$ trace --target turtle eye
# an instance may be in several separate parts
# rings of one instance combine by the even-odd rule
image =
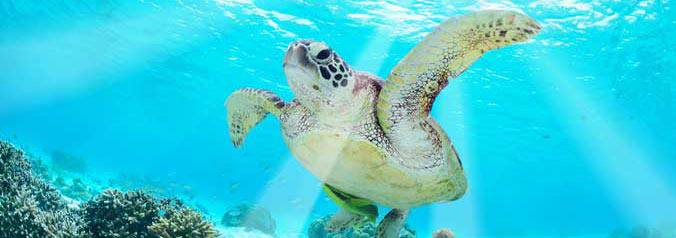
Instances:
[[[326,64],[332,57],[333,52],[330,47],[329,47],[325,44],[322,42],[313,42],[307,47],[308,49],[308,54],[307,52],[308,57],[312,58],[316,63],[322,64]]]
[[[320,60],[324,60],[328,58],[331,54],[331,50],[329,49],[322,49],[316,56],[316,58]]]

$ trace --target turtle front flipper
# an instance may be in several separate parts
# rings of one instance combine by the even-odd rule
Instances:
[[[398,64],[389,75],[379,96],[377,112],[381,124],[386,130],[402,121],[419,119],[427,117],[435,98],[448,83],[448,78],[455,78],[487,51],[509,45],[513,43],[525,41],[540,31],[540,26],[528,16],[515,12],[507,11],[485,10],[451,18],[442,23],[436,30],[427,35],[425,39],[411,50]]]
[[[236,91],[228,97],[225,103],[229,128],[229,133],[233,144],[237,147],[241,145],[244,139],[250,130],[261,121],[270,113],[278,117],[281,115],[286,105],[284,101],[271,91],[249,88],[245,88]]]
[[[411,144],[417,145],[405,140],[397,141],[403,136],[411,137],[410,128],[417,127],[422,130],[436,126],[432,125],[420,125],[422,120],[426,120],[432,107],[433,102],[442,89],[448,84],[448,78],[456,78],[487,51],[509,45],[513,43],[525,41],[540,31],[540,26],[531,18],[520,13],[510,11],[490,10],[484,10],[448,19],[430,33],[402,59],[389,75],[379,96],[377,104],[377,115],[381,126],[389,138],[394,141],[395,147],[402,149]]]

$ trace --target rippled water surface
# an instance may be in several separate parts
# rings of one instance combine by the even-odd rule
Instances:
[[[432,112],[452,139],[464,163],[470,184],[469,192],[457,202],[415,208],[408,223],[422,237],[429,237],[432,231],[446,226],[462,237],[569,237],[606,237],[615,229],[674,226],[676,220],[676,105],[674,100],[676,71],[676,16],[670,0],[624,1],[384,1],[261,1],[243,0],[163,1],[151,0],[129,1],[36,1],[0,0],[0,135],[49,160],[56,149],[86,159],[86,172],[81,173],[90,184],[147,187],[184,197],[218,221],[227,207],[246,202],[268,207],[278,224],[278,234],[283,237],[299,237],[311,221],[336,211],[336,207],[322,192],[318,181],[294,160],[283,142],[278,121],[269,118],[255,128],[243,147],[236,150],[229,142],[223,102],[230,93],[243,86],[270,89],[289,101],[293,98],[280,64],[289,42],[305,37],[326,42],[356,68],[385,78],[393,66],[434,27],[448,17],[482,9],[508,9],[526,13],[540,22],[544,29],[534,40],[488,53],[441,93]]]

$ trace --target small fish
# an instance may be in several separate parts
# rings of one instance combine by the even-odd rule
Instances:
[[[292,200],[289,202],[293,205],[298,207],[299,206],[303,204],[303,202],[301,198],[296,198]]]
[[[230,182],[229,191],[230,193],[234,193],[239,189],[240,185],[240,183],[236,182],[232,182],[231,184]]]
[[[272,172],[272,166],[268,165],[261,167],[262,172],[266,174],[268,174]]]

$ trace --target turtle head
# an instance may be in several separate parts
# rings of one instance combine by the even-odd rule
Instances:
[[[325,103],[336,104],[350,103],[352,96],[352,92],[355,85],[354,73],[348,64],[334,51],[329,46],[322,42],[307,40],[299,40],[290,44],[285,56],[283,65],[285,74],[289,84],[299,100],[304,103],[309,104]]]

